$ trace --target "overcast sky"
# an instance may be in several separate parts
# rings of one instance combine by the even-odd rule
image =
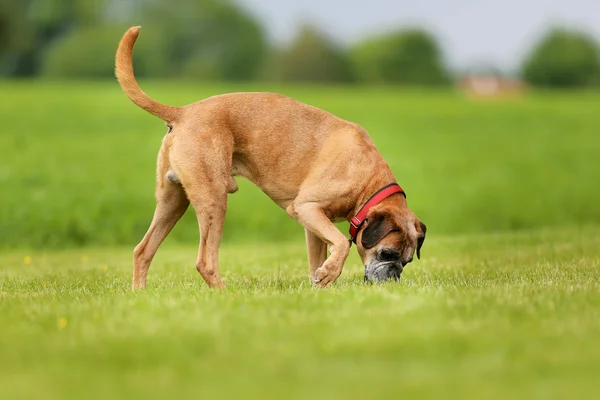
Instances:
[[[341,0],[237,0],[263,21],[272,40],[278,43],[289,41],[294,35],[299,24],[308,21],[313,22],[332,37],[344,43],[350,43],[366,34],[384,31],[394,27],[418,24],[429,28],[441,39],[448,63],[454,67],[465,67],[475,65],[494,65],[507,70],[514,69],[522,56],[545,29],[552,25],[576,27],[587,30],[600,39],[600,0],[369,0],[363,1]]]

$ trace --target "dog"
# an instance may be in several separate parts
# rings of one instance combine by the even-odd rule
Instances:
[[[365,268],[365,281],[381,281],[400,278],[403,268],[412,261],[415,250],[418,257],[426,235],[426,226],[408,208],[404,191],[398,186],[391,170],[364,129],[359,125],[339,118],[323,110],[275,93],[233,93],[214,96],[183,107],[164,105],[150,98],[139,86],[134,75],[132,52],[140,30],[139,26],[128,29],[120,41],[116,55],[116,77],[124,92],[134,104],[166,122],[168,129],[158,154],[155,196],[156,208],[149,229],[134,251],[133,289],[145,288],[149,267],[158,247],[191,203],[196,212],[200,233],[200,240],[196,268],[209,286],[215,288],[225,287],[219,275],[218,256],[227,206],[227,196],[239,190],[235,177],[247,178],[304,227],[308,256],[310,282],[322,287],[330,286],[340,275],[351,246],[354,241]],[[350,241],[332,222],[345,219],[351,223],[351,237]]]

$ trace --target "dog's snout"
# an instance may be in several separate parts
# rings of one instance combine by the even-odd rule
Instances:
[[[385,261],[383,262],[392,261],[397,261],[400,257],[400,253],[392,249],[384,248],[386,249],[383,249],[379,252],[377,257],[379,261]]]

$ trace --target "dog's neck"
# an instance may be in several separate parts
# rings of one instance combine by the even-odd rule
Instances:
[[[368,182],[360,193],[354,206],[346,216],[346,221],[351,222],[352,218],[357,214],[369,199],[371,196],[383,187],[396,181],[393,176],[386,176],[379,179],[373,179]],[[394,203],[398,204],[402,208],[407,208],[406,197],[399,193],[398,193],[382,200],[379,204]]]

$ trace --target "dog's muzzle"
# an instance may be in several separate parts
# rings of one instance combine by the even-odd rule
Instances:
[[[392,262],[373,262],[366,266],[365,267],[365,273],[364,278],[366,282],[379,282],[391,280],[399,281],[403,270],[403,266],[399,261],[398,263]]]

